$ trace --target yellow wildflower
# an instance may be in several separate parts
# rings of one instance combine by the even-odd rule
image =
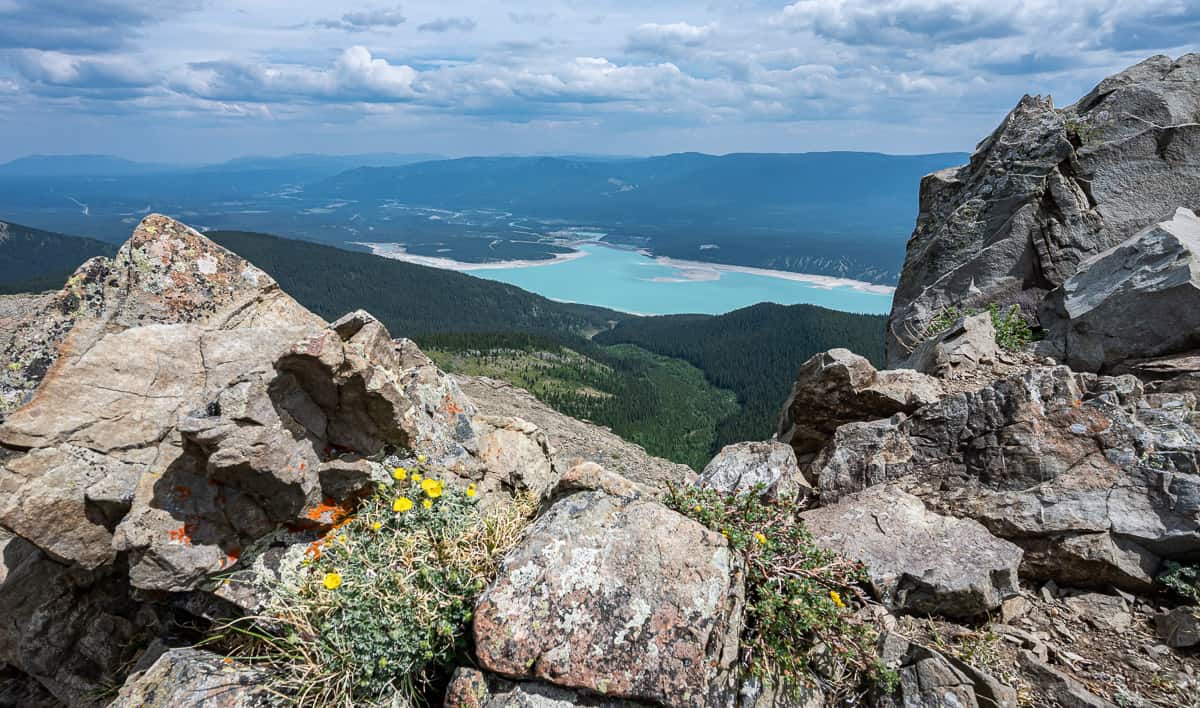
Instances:
[[[382,523],[378,521],[377,521],[372,524],[372,530],[375,531],[379,531],[382,527]]]
[[[694,506],[694,511],[698,513],[702,511],[702,506],[698,504]]]
[[[427,459],[426,455],[422,454],[419,454],[417,458],[418,463],[425,463]]]
[[[837,607],[846,607],[846,606],[842,599],[840,594],[837,591],[831,590],[829,594],[831,598]]]
[[[346,544],[347,542],[347,538],[344,534],[337,537],[337,541],[342,544]]]
[[[432,500],[430,499],[426,499],[423,501],[423,505],[425,509],[430,509],[432,506]]]
[[[420,483],[422,480],[422,476],[419,472],[414,472],[411,476],[412,481],[415,483]]]
[[[411,510],[413,507],[413,501],[406,497],[400,497],[395,500],[392,507],[394,512],[402,513]]]
[[[421,488],[430,499],[435,499],[442,495],[443,487],[441,482],[430,478],[426,478],[421,483]]]
[[[476,494],[476,484],[472,483],[467,486],[466,492],[466,496],[470,497],[474,497]]]
[[[402,481],[407,478],[407,470],[403,467],[396,467],[393,471],[392,475],[395,480]]]
[[[754,535],[755,540],[761,545],[765,545],[767,543],[767,539],[765,535],[760,532],[756,532]]]
[[[326,573],[323,579],[323,584],[324,588],[331,591],[336,589],[342,585],[342,578],[340,574],[336,572],[329,572],[331,573]]]

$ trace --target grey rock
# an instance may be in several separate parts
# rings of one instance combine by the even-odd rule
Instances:
[[[1023,675],[1034,685],[1063,708],[1116,708],[1116,705],[1090,692],[1077,680],[1056,668],[1027,650],[1019,650],[1019,664],[1023,671]]]
[[[7,663],[36,681],[59,701],[69,705],[93,705],[99,688],[118,680],[125,665],[133,658],[134,638],[139,632],[156,631],[152,614],[139,617],[139,604],[129,599],[127,583],[116,574],[105,571],[89,572],[58,563],[27,541],[0,529],[0,617],[0,666]]]
[[[177,648],[164,651],[148,669],[130,675],[109,708],[175,708],[183,706],[202,706],[214,708],[247,708],[270,705],[271,694],[265,687],[265,678],[260,672],[241,664],[225,661],[219,656],[210,652],[189,648]]]
[[[845,349],[833,349],[810,358],[800,367],[791,395],[785,404],[777,430],[777,439],[792,446],[799,456],[819,452],[842,424],[884,418],[899,412],[911,413],[919,407],[938,400],[943,392],[936,379],[911,370],[877,371],[868,360]]]
[[[1171,219],[1148,227],[1117,246],[1096,255],[1079,265],[1078,272],[1047,297],[1041,310],[1041,321],[1048,334],[1043,348],[1078,371],[1107,371],[1129,359],[1145,359],[1187,351],[1200,345],[1200,219],[1189,210],[1180,208]]]
[[[1027,314],[1036,313],[1044,295],[1073,276],[1085,260],[1118,244],[1181,207],[1200,206],[1200,136],[1196,114],[1199,103],[1200,54],[1188,54],[1176,60],[1157,55],[1106,80],[1073,106],[1057,110],[1049,98],[1025,96],[990,137],[980,142],[969,164],[927,176],[921,184],[920,211],[894,301],[888,329],[888,365],[900,365],[923,339],[930,321],[948,306],[980,309],[989,303],[1020,305]]]
[[[1090,624],[1097,627],[1105,627],[1120,632],[1129,629],[1133,620],[1128,603],[1120,596],[1090,592],[1066,596],[1063,601],[1072,611]]]
[[[950,327],[936,336],[919,344],[908,358],[900,366],[943,378],[952,379],[995,364],[1001,352],[996,342],[996,331],[989,313],[985,312],[961,318]]]
[[[810,487],[801,473],[794,451],[790,446],[777,441],[735,443],[725,447],[705,466],[697,485],[730,494],[738,494],[751,491],[760,486],[765,497],[772,499],[783,497],[795,498],[803,496]]]
[[[604,697],[657,702],[672,705],[702,705],[736,661],[740,606],[732,601],[739,593],[740,577],[724,538],[650,500],[609,496],[601,492],[579,492],[560,499],[531,527],[523,544],[506,557],[496,579],[477,602],[474,624],[476,651],[482,669],[512,678],[545,681],[561,687],[590,691]]]
[[[1181,606],[1155,616],[1155,626],[1158,635],[1172,648],[1188,648],[1200,645],[1200,608],[1185,606]]]
[[[803,512],[801,516],[820,546],[865,564],[875,593],[888,607],[898,610],[965,618],[979,616],[998,608],[1005,599],[1017,594],[1017,571],[1023,551],[1016,545],[994,537],[976,521],[955,519],[930,512],[919,499],[889,485],[879,485],[840,500],[836,505]]]
[[[895,693],[886,695],[875,692],[870,697],[870,705],[880,708],[915,708],[919,706],[930,706],[964,708],[1014,708],[1018,705],[1016,691],[982,671],[956,658],[910,641],[893,632],[884,632],[880,638],[880,659],[898,672],[900,681]]]

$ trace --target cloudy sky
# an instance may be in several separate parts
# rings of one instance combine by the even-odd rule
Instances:
[[[1156,53],[1181,54],[1200,44],[1200,0],[651,0],[424,0],[347,2],[327,0],[0,0],[0,161],[32,153],[107,153],[159,161],[211,161],[240,155],[300,152],[436,152],[449,155],[564,152],[651,154],[688,150],[711,152],[852,149],[902,153],[969,150],[1024,93],[1052,93],[1060,105],[1069,104],[1107,74]]]

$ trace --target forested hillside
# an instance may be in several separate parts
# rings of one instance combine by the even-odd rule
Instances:
[[[586,339],[565,337],[553,338],[515,334],[429,335],[418,339],[418,343],[442,368],[452,372],[502,379],[528,390],[538,398],[562,413],[609,427],[620,436],[645,448],[651,454],[702,469],[711,457],[719,422],[739,411],[735,394],[712,386],[701,370],[679,359],[657,355],[631,344],[600,346]]]
[[[0,293],[26,292],[56,289],[62,286],[68,276],[84,261],[95,256],[115,254],[116,246],[96,240],[43,231],[15,224],[0,222]]]
[[[556,302],[507,284],[475,278],[467,275],[301,241],[248,232],[214,231],[205,235],[262,268],[278,281],[282,288],[315,313],[331,320],[356,309],[367,309],[384,323],[395,336],[414,338],[435,332],[512,332],[589,335],[629,316],[603,308]]]
[[[741,411],[719,423],[716,443],[718,447],[734,441],[766,439],[773,432],[780,406],[788,394],[798,366],[815,353],[836,347],[846,347],[881,365],[886,317],[850,314],[807,305],[784,306],[764,303],[719,316],[690,315],[632,318],[594,337],[599,344],[631,343],[661,355],[680,358],[703,370],[714,385],[737,393]]]

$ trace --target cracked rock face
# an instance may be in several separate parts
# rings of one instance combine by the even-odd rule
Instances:
[[[952,396],[918,410],[913,416],[844,426],[813,464],[824,504],[885,482],[897,483],[941,513],[978,520],[992,533],[1022,546],[1026,552],[1022,568],[1023,575],[1091,586],[1111,584],[1137,591],[1149,588],[1162,558],[1188,559],[1200,551],[1200,447],[1195,394],[1147,393],[1133,376],[1105,377],[1073,373],[1066,367],[1045,367],[995,382],[978,391]]]
[[[180,223],[155,215],[147,217],[113,260],[90,260],[58,294],[25,300],[23,313],[0,308],[0,317],[16,325],[0,339],[0,348],[29,365],[6,367],[0,399],[19,404],[0,424],[0,536],[0,666],[11,665],[69,704],[88,704],[87,693],[122,676],[133,653],[164,629],[154,619],[168,592],[197,616],[224,617],[232,606],[253,611],[263,599],[255,593],[297,563],[305,543],[349,514],[356,499],[389,477],[376,460],[386,454],[424,455],[450,479],[479,480],[481,489],[546,493],[558,480],[544,433],[521,419],[479,417],[473,403],[411,343],[396,343],[380,322],[361,310],[328,325],[283,293],[268,275]],[[171,666],[154,675],[154,683],[191,680]],[[214,581],[214,575],[234,572],[240,577],[236,589]]]
[[[841,348],[815,355],[800,367],[792,393],[785,405],[778,427],[777,439],[792,446],[798,456],[810,455],[821,450],[839,427],[848,423],[884,418],[899,412],[913,412],[917,407],[936,401],[942,394],[942,387],[935,378],[910,370],[877,371],[866,358]]]
[[[723,537],[651,500],[635,497],[615,497],[599,491],[581,491],[560,499],[534,523],[525,541],[506,558],[496,580],[481,597],[476,608],[474,629],[478,659],[483,669],[509,678],[545,680],[559,686],[599,693],[605,696],[680,706],[701,705],[736,659],[740,606],[740,574]]]
[[[727,494],[739,494],[751,491],[760,485],[766,498],[790,497],[794,498],[810,490],[802,475],[794,451],[789,445],[776,441],[736,443],[725,447],[706,466],[697,482],[699,486],[714,489]]]
[[[1033,315],[1046,294],[1075,275],[1085,260],[1118,244],[1145,227],[1170,216],[1178,207],[1200,209],[1200,53],[1173,59],[1157,55],[1106,80],[1073,106],[1057,110],[1049,98],[1025,96],[992,135],[979,144],[968,165],[931,174],[922,181],[919,215],[894,300],[887,340],[889,366],[899,365],[922,339],[930,321],[949,305],[980,309],[988,303],[1017,304]]]
[[[1017,593],[1017,571],[1023,553],[1018,546],[995,537],[977,522],[944,516],[929,511],[921,500],[890,485],[879,485],[845,498],[836,504],[800,514],[819,546],[866,564],[874,592],[892,609],[924,614],[933,613],[962,618],[978,617],[998,608],[1005,599]]]

